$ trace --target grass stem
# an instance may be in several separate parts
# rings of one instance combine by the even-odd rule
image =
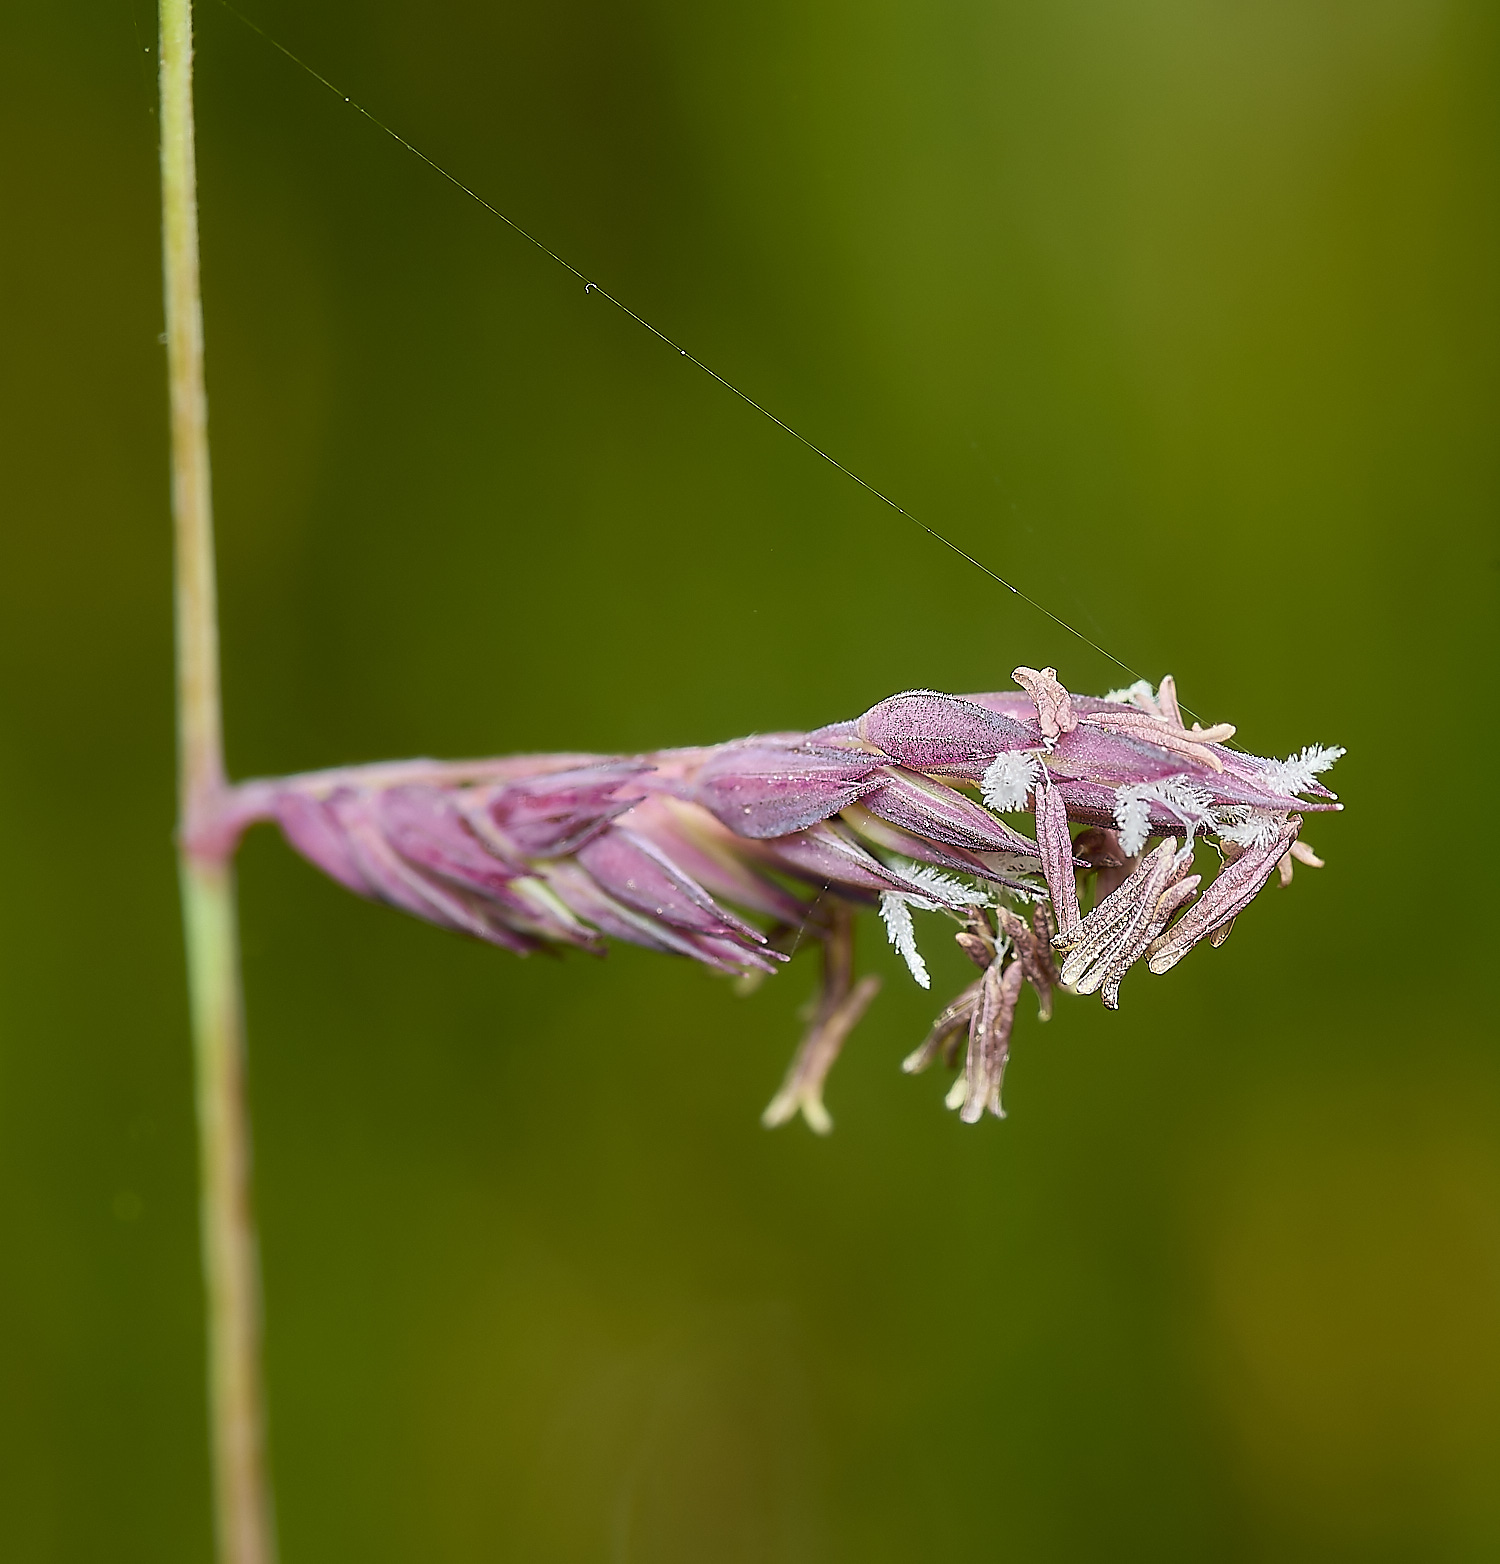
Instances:
[[[270,1492],[265,1468],[260,1356],[258,1254],[250,1197],[250,1138],[244,1074],[244,1039],[230,839],[217,828],[227,797],[222,738],[215,573],[199,263],[192,81],[192,0],[159,0],[163,258],[170,402],[172,498],[175,530],[177,702],[179,757],[179,851],[195,1066],[200,1163],[200,1221],[206,1296],[209,1409],[216,1537],[220,1564],[274,1564],[275,1549]]]

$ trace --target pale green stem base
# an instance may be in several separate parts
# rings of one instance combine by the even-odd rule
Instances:
[[[249,1114],[245,1096],[244,1044],[232,865],[225,861],[205,861],[183,853],[181,874],[195,1057],[200,1169],[200,1219],[207,1306],[209,1393],[216,1531],[222,1564],[271,1564],[275,1556],[274,1531],[265,1465],[261,1400],[258,1253],[250,1196]]]

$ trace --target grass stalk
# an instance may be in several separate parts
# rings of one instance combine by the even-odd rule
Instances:
[[[244,1041],[230,835],[219,829],[227,794],[223,756],[213,535],[199,264],[192,82],[192,0],[159,0],[163,260],[170,401],[172,496],[175,534],[176,661],[179,762],[179,852],[195,1067],[200,1166],[200,1223],[205,1282],[209,1409],[216,1540],[220,1564],[274,1564],[272,1509],[264,1456],[257,1246],[250,1197],[250,1139],[244,1075]]]

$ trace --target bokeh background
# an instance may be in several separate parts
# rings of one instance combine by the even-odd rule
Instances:
[[[1500,1082],[1493,1011],[1494,630],[1500,566],[1500,12],[1485,0],[785,0],[705,6],[689,0],[242,0],[264,29],[724,375],[1111,651],[1265,753],[1339,741],[1345,814],[1308,831],[1330,867],[1262,897],[1226,948],[1127,982],[1122,1012],[1066,1001],[1049,1028],[1022,1014],[1003,1123],[966,1129],[941,1109],[942,1082],[897,1071],[962,962],[938,950],[935,995],[918,992],[867,929],[864,959],[889,981],[832,1080],[833,1138],[759,1128],[815,974],[803,964],[747,1001],[700,971],[643,953],[525,964],[346,897],[262,831],[243,852],[242,887],[274,1465],[286,1564],[1069,1560],[1463,1561],[1500,1559]],[[202,0],[199,94],[203,236],[231,766],[241,775],[416,754],[657,747],[842,718],[903,687],[999,688],[1015,663],[1054,663],[1076,690],[1122,682],[1115,666],[922,535],[595,297],[234,19]],[[156,224],[153,20],[146,0],[7,5],[0,69],[0,469],[0,1555],[19,1562],[209,1560],[190,1081],[174,881],[167,487]]]

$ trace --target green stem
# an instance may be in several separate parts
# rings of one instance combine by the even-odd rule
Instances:
[[[200,1220],[207,1307],[208,1389],[217,1544],[221,1564],[273,1564],[275,1550],[271,1502],[264,1462],[257,1247],[250,1201],[250,1140],[244,1084],[244,1043],[230,834],[216,828],[226,804],[218,657],[216,596],[198,246],[192,79],[192,0],[159,0],[163,255],[171,425],[172,494],[175,532],[177,697],[179,748],[179,848],[196,1076],[201,1188]]]
[[[250,1152],[232,867],[226,861],[211,863],[186,859],[181,871],[194,1041],[201,1188],[200,1221],[207,1310],[208,1379],[216,1533],[221,1564],[272,1564],[275,1554],[269,1485],[264,1459],[257,1245],[250,1196]]]

